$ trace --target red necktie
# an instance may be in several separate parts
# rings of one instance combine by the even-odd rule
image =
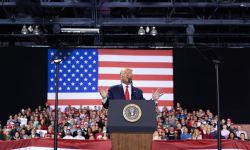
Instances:
[[[128,89],[128,85],[126,86],[125,95],[125,100],[130,100],[130,98]]]

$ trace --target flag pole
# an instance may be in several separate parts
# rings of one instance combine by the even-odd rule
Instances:
[[[58,78],[59,70],[59,65],[61,61],[61,59],[55,59],[54,62],[56,66],[56,86],[55,101],[55,112],[54,127],[54,150],[57,150],[58,145],[58,141],[57,137],[58,133],[58,92],[59,82]]]
[[[217,146],[218,150],[221,150],[222,147],[221,142],[221,130],[220,115],[220,100],[219,85],[219,64],[220,64],[222,63],[218,60],[212,60],[212,62],[213,62],[215,66],[216,78],[216,88],[217,104],[217,111],[218,115],[217,128]]]

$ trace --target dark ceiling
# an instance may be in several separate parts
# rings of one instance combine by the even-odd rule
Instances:
[[[185,47],[235,47],[239,48],[244,47],[250,47],[250,3],[245,0],[149,0],[76,0],[18,0],[14,1],[10,0],[2,0],[0,11],[0,46],[98,46],[103,47],[107,46],[124,47],[174,47],[178,48]],[[98,29],[100,33],[62,33],[60,28],[73,28]],[[30,26],[34,29],[37,24],[40,30],[39,35],[35,35],[31,32],[27,34],[21,34],[21,30],[25,24],[27,28]],[[145,31],[147,26],[151,29],[143,35],[138,35],[138,31],[141,25]],[[150,34],[153,25],[157,31],[157,35],[153,36]]]

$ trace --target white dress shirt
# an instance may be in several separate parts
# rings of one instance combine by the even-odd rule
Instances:
[[[132,91],[131,93],[132,89],[131,84],[127,85],[123,83],[122,84],[124,92],[124,96],[126,91],[126,86],[128,86],[129,95],[130,101],[131,99],[132,93],[131,95]]]

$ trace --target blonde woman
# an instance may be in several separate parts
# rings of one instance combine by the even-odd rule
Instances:
[[[201,132],[196,128],[195,127],[193,134],[192,135],[192,139],[195,140],[201,140],[202,138]]]

